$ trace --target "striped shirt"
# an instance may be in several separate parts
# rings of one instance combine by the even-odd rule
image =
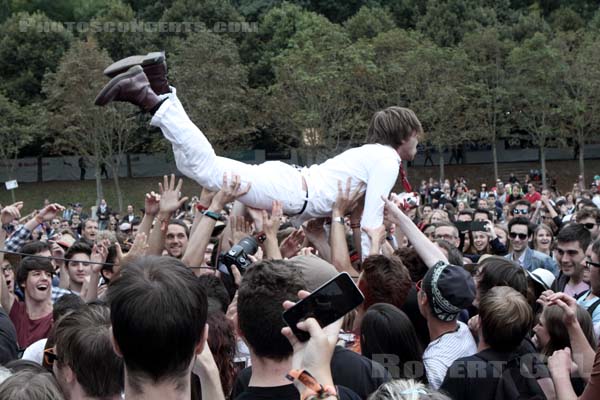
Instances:
[[[461,322],[458,322],[458,329],[453,332],[446,333],[431,342],[427,347],[423,355],[423,360],[429,384],[435,389],[439,389],[446,375],[448,369],[454,361],[460,358],[470,356],[477,352],[477,346],[473,337],[469,330],[468,326]]]

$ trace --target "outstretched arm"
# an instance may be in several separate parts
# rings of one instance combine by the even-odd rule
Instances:
[[[448,262],[446,257],[439,247],[428,239],[418,228],[411,219],[398,208],[393,202],[383,196],[382,198],[385,204],[385,210],[387,218],[392,222],[396,224],[397,229],[401,230],[413,246],[426,265],[430,268],[440,261]]]

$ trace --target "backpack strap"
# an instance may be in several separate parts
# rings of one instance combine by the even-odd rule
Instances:
[[[587,310],[591,317],[593,317],[593,314],[597,307],[600,306],[600,298],[593,303],[592,304]]]

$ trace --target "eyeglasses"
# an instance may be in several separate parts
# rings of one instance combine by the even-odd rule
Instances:
[[[510,234],[509,232],[509,237],[514,240],[515,239],[518,237],[521,240],[526,240],[528,237],[528,235],[523,233],[517,233],[511,232]]]
[[[417,291],[420,292],[422,289],[422,284],[423,280],[422,279],[418,281],[415,286],[416,286]]]
[[[517,215],[520,214],[525,215],[529,213],[529,210],[527,209],[513,209],[512,212],[513,215]]]
[[[594,223],[583,223],[585,224],[581,224],[585,229],[590,230],[594,229],[595,225],[596,226],[598,225]]]
[[[586,261],[586,267],[589,268],[593,267],[600,268],[600,263],[590,262],[592,261]]]
[[[44,350],[43,356],[44,358],[44,363],[49,366],[53,366],[53,364],[58,358],[55,352],[54,347],[52,347]]]

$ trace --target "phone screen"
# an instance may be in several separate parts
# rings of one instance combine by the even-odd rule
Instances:
[[[309,333],[301,330],[296,327],[297,323],[311,317],[315,318],[322,328],[341,318],[347,313],[354,309],[364,301],[364,297],[349,275],[343,272],[326,283],[313,292],[310,296],[300,301],[290,309],[284,311],[283,316],[285,323],[289,326],[300,341],[307,341],[310,337]]]

